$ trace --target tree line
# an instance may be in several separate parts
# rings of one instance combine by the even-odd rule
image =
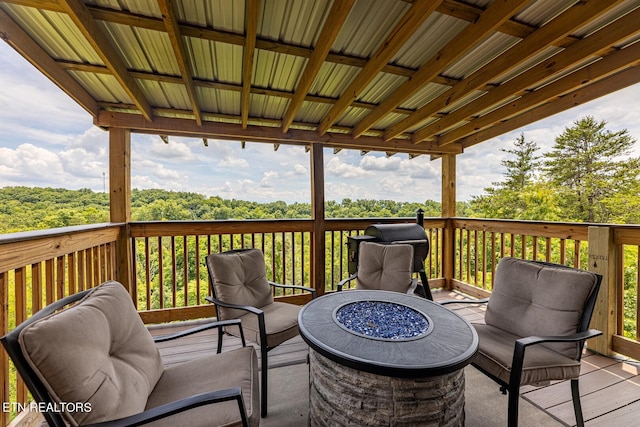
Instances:
[[[513,148],[501,150],[510,156],[501,162],[505,169],[504,179],[486,188],[483,194],[468,201],[458,203],[456,215],[467,217],[555,221],[614,223],[640,223],[640,159],[630,155],[635,142],[626,129],[615,132],[606,129],[606,122],[586,117],[576,121],[557,137],[550,151],[542,154],[536,142],[527,140],[523,133],[513,144]],[[0,187],[0,233],[6,233],[105,222],[109,220],[109,194],[86,189],[74,190],[55,188]],[[179,192],[153,189],[143,190],[133,189],[132,194],[132,220],[140,221],[311,218],[311,203],[286,203],[282,201],[263,203],[204,195],[191,192]],[[441,203],[431,200],[416,202],[398,202],[390,200],[344,199],[340,202],[328,200],[325,205],[326,218],[412,217],[418,209],[424,209],[426,217],[441,215]]]

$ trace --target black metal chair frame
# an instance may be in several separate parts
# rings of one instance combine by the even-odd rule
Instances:
[[[195,395],[150,409],[143,412],[119,419],[92,424],[91,426],[109,427],[132,426],[142,425],[201,406],[209,404],[235,400],[238,404],[242,425],[248,427],[248,421],[241,388],[235,387],[226,389],[212,391]],[[18,339],[22,330],[36,321],[80,300],[93,289],[89,289],[63,298],[45,307],[0,339],[7,352],[36,402],[46,403],[48,408],[56,406],[44,385],[27,361],[22,352]],[[219,329],[219,336],[217,353],[221,353],[221,343],[222,327],[237,325],[240,331],[242,346],[246,345],[240,320],[228,320],[209,323],[170,335],[154,337],[154,342],[163,342],[183,337],[214,328]],[[49,426],[56,427],[64,427],[68,425],[59,412],[52,411],[43,412],[44,417]]]
[[[602,279],[601,275],[594,273],[597,278],[596,285],[585,303],[583,314],[576,333],[568,336],[531,336],[521,338],[515,341],[510,376],[508,383],[495,376],[473,362],[471,364],[484,374],[500,385],[500,389],[503,394],[508,394],[508,427],[518,427],[518,412],[521,378],[526,348],[536,344],[555,342],[579,342],[579,351],[576,361],[580,361],[586,340],[603,334],[600,330],[589,329],[589,325],[595,306]],[[579,388],[579,378],[570,379],[576,425],[579,427],[584,425]],[[478,300],[453,300],[439,301],[441,305],[452,304],[487,304],[490,298]],[[570,269],[568,266],[540,261],[529,261],[537,264]]]
[[[213,273],[209,267],[209,280],[211,296],[205,297],[206,300],[214,304],[217,313],[219,313],[218,306],[229,308],[243,310],[252,313],[258,317],[260,344],[261,366],[261,418],[267,417],[267,403],[268,359],[267,353],[278,346],[270,347],[266,345],[267,341],[265,318],[264,311],[254,306],[233,304],[225,302],[217,298],[215,290]],[[287,285],[278,283],[271,281],[267,281],[272,288],[289,289],[295,289],[310,292],[313,300],[316,296],[316,290],[312,288],[294,285]],[[253,248],[243,248],[230,250],[224,252],[240,252],[249,250]],[[222,334],[219,334],[218,347],[219,352],[222,345]]]

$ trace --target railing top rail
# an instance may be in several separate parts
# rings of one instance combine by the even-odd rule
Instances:
[[[0,245],[18,242],[22,242],[32,240],[36,240],[45,238],[49,238],[93,231],[104,229],[121,227],[126,225],[126,223],[96,223],[98,224],[81,225],[29,231],[4,234],[0,234]]]

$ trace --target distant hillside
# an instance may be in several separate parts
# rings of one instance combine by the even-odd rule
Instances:
[[[94,192],[88,189],[74,190],[47,188],[13,187],[0,188],[0,233],[6,233],[105,222],[109,222],[109,201],[108,194]],[[288,204],[282,201],[263,203],[215,197],[209,197],[196,193],[159,190],[132,190],[132,220],[137,221],[171,220],[258,219],[311,218],[311,203],[296,203]],[[326,214],[328,218],[397,217],[413,217],[419,208],[425,210],[425,216],[440,216],[440,203],[430,200],[420,203],[397,202],[389,200],[357,200],[345,199],[340,202],[330,201],[326,202]]]

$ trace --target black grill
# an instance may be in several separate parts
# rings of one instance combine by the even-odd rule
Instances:
[[[419,223],[400,223],[398,224],[375,224],[368,226],[365,230],[364,235],[349,236],[347,241],[348,253],[348,266],[349,274],[354,274],[357,270],[359,250],[359,246],[362,241],[367,241],[385,244],[411,244],[414,249],[413,272],[419,273],[424,289],[425,297],[432,300],[432,296],[429,288],[425,270],[425,266],[424,262],[429,252],[429,242],[424,229]]]

